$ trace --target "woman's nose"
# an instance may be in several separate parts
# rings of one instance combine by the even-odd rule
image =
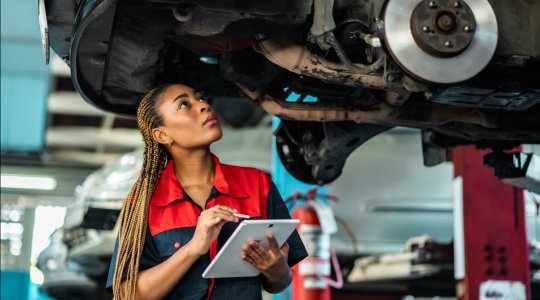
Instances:
[[[209,104],[205,102],[200,102],[200,112],[204,112],[208,110],[209,108]]]

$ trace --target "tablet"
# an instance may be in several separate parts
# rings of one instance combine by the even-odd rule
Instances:
[[[248,277],[257,276],[260,272],[253,266],[241,258],[242,250],[241,248],[250,240],[260,241],[261,245],[268,249],[268,240],[266,236],[267,232],[272,232],[281,248],[300,222],[301,221],[294,219],[271,219],[267,220],[242,220],[236,229],[220,250],[216,256],[203,273],[202,278]]]

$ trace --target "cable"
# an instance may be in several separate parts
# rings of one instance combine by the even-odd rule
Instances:
[[[341,45],[336,39],[333,33],[329,31],[326,35],[324,39],[325,42],[332,46],[337,55],[339,59],[347,68],[356,73],[365,75],[369,74],[382,67],[384,63],[384,56],[380,56],[375,62],[371,64],[361,68],[357,67],[347,56],[344,50]]]
[[[336,221],[340,224],[350,238],[351,240],[353,249],[353,253],[356,255],[358,254],[358,243],[355,235],[354,232],[350,226],[346,221],[346,220],[340,217],[336,216],[335,217]]]

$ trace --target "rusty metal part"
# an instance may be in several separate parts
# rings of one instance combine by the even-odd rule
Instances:
[[[390,91],[385,92],[385,101],[389,104],[395,106],[400,106],[408,99],[411,94],[412,93],[404,90],[399,93]]]
[[[424,0],[419,3],[414,10],[411,17],[411,29],[413,37],[420,48],[429,54],[441,57],[450,57],[455,56],[463,52],[470,44],[474,37],[474,33],[476,26],[476,22],[472,11],[465,1],[447,0],[428,1]]]
[[[328,83],[339,84],[348,86],[381,89],[385,89],[385,82],[382,75],[375,75],[371,74],[367,75],[359,74],[351,71],[345,65],[329,61],[317,55],[312,53],[305,47],[295,43],[295,36],[291,34],[286,34],[273,39],[261,42],[255,46],[255,50],[262,54],[269,60],[275,64],[294,73],[308,76],[316,78]],[[355,64],[359,68],[365,68],[367,65]]]
[[[453,122],[458,122],[474,124],[493,129],[496,125],[496,118],[492,115],[488,115],[478,110],[441,105],[423,101],[408,102],[397,109],[383,102],[367,110],[352,110],[339,104],[325,104],[313,103],[307,104],[286,102],[280,99],[276,99],[260,90],[251,90],[242,85],[238,84],[241,90],[250,98],[259,102],[264,110],[271,114],[281,118],[291,120],[314,121],[353,121],[359,123],[366,123],[393,126],[403,126],[419,128],[430,128]],[[363,97],[374,97],[367,92]]]

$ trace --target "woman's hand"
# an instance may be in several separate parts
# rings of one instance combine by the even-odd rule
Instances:
[[[235,210],[231,207],[220,205],[215,206],[202,212],[198,219],[197,225],[192,239],[189,243],[190,245],[190,249],[199,255],[203,255],[209,251],[210,244],[215,240],[224,224],[231,221],[238,222],[238,218],[234,216]]]
[[[269,249],[264,248],[261,244],[255,241],[250,241],[241,248],[244,252],[241,259],[243,259],[251,264],[260,271],[265,276],[268,281],[275,282],[281,281],[289,275],[290,269],[287,262],[289,247],[287,243],[286,243],[280,248],[275,237],[272,233],[268,233],[267,236],[269,243]]]

